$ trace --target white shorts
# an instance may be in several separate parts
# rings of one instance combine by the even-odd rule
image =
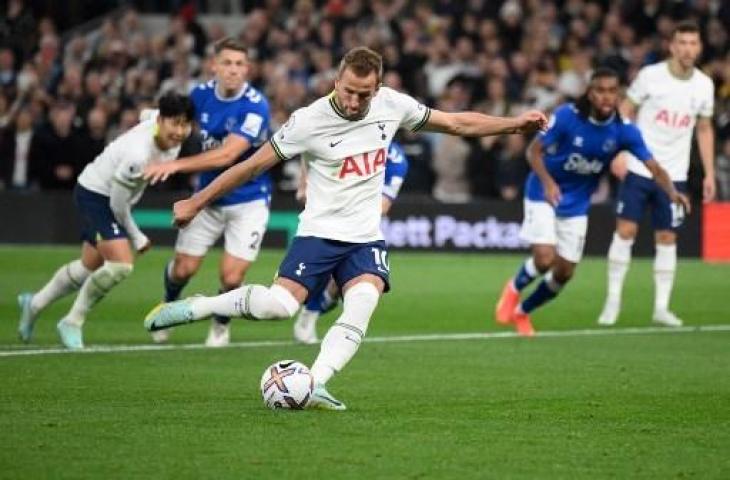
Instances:
[[[546,202],[524,200],[524,218],[520,233],[520,238],[532,244],[538,244],[555,245],[559,256],[572,263],[579,263],[582,257],[587,227],[587,215],[571,217],[556,217],[554,208]]]
[[[269,217],[269,209],[266,201],[262,199],[256,201],[220,207],[216,206],[206,208],[196,216],[190,224],[178,233],[175,249],[176,252],[193,256],[204,256],[220,237],[224,235],[224,250],[232,256],[248,261],[254,261],[258,255]]]

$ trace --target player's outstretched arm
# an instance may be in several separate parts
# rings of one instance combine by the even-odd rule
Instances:
[[[714,200],[716,192],[716,186],[714,166],[714,154],[715,136],[711,118],[707,117],[699,117],[697,121],[696,128],[697,143],[704,171],[703,188],[703,198],[704,202],[710,202]]]
[[[266,171],[279,162],[280,158],[276,155],[270,142],[265,142],[250,158],[227,169],[206,187],[187,199],[176,202],[173,207],[174,221],[175,225],[182,227],[186,225],[204,208],[218,198],[239,185],[247,182],[252,178]]]
[[[250,142],[245,138],[239,135],[229,134],[224,140],[223,144],[219,147],[211,149],[196,155],[177,159],[173,162],[151,165],[146,168],[144,174],[144,179],[148,181],[152,184],[165,181],[170,176],[177,173],[189,173],[210,170],[229,166],[244,152],[250,148]]]
[[[445,112],[432,109],[430,116],[424,127],[425,130],[434,131],[467,137],[481,137],[493,135],[521,133],[532,133],[536,131],[545,129],[547,125],[547,118],[542,112],[535,110],[527,111],[516,117],[501,117],[491,116],[476,112]]]
[[[645,164],[648,169],[651,173],[655,182],[662,188],[672,201],[674,203],[682,206],[688,214],[691,212],[691,205],[688,197],[676,190],[670,176],[664,168],[662,168],[656,160],[652,158],[646,161]]]
[[[135,195],[134,191],[117,180],[112,182],[110,194],[110,208],[117,222],[124,227],[128,234],[133,247],[138,253],[142,253],[149,249],[151,244],[148,238],[139,228],[133,218],[131,212],[132,199]]]
[[[543,147],[542,142],[539,138],[535,138],[528,147],[527,152],[527,157],[528,163],[540,180],[543,186],[545,198],[548,202],[555,207],[560,203],[561,197],[561,192],[559,187],[546,168],[543,159]]]

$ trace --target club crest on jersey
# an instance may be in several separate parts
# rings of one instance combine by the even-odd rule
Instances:
[[[602,150],[606,153],[610,153],[616,150],[617,146],[616,142],[614,139],[610,138],[606,139],[602,146]]]
[[[236,118],[234,117],[228,117],[226,120],[225,125],[225,129],[227,132],[231,132],[234,128],[236,124]]]
[[[377,125],[381,132],[381,140],[386,140],[387,136],[385,133],[386,124],[382,122],[378,122],[378,124]]]
[[[343,162],[339,172],[338,177],[341,179],[351,176],[359,177],[368,176],[384,169],[386,162],[386,150],[383,148],[373,151],[346,157]]]
[[[670,111],[666,109],[661,109],[656,115],[654,121],[658,124],[673,128],[688,128],[691,124],[691,118],[689,114],[675,111]]]
[[[209,119],[209,115],[207,112],[203,112],[201,115],[201,123],[208,123]]]
[[[574,138],[573,145],[576,147],[582,147],[583,145],[584,140],[582,136],[577,136]]]

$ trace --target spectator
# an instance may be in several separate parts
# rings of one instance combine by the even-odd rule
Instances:
[[[30,163],[33,168],[32,175],[38,178],[39,184],[42,189],[72,189],[81,170],[77,154],[77,137],[72,127],[73,120],[75,116],[75,107],[71,104],[64,102],[57,102],[50,111],[50,123],[41,126],[33,135],[30,145]]]
[[[92,162],[105,148],[107,141],[106,135],[107,131],[108,121],[106,112],[100,108],[93,108],[87,115],[85,122],[85,128],[78,135],[76,149],[78,157],[78,167],[81,171],[85,165]]]
[[[17,189],[28,189],[32,183],[32,172],[29,152],[33,133],[33,118],[29,109],[24,108],[19,111],[11,125],[7,128],[0,130],[0,188]]]

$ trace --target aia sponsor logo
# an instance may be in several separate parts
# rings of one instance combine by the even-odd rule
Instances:
[[[655,123],[668,127],[677,129],[686,128],[691,126],[691,117],[689,114],[675,111],[670,111],[666,109],[659,110],[654,119]]]
[[[352,176],[359,177],[372,175],[380,170],[384,169],[386,162],[386,151],[383,147],[374,151],[346,157],[343,162],[338,177],[341,179]]]

